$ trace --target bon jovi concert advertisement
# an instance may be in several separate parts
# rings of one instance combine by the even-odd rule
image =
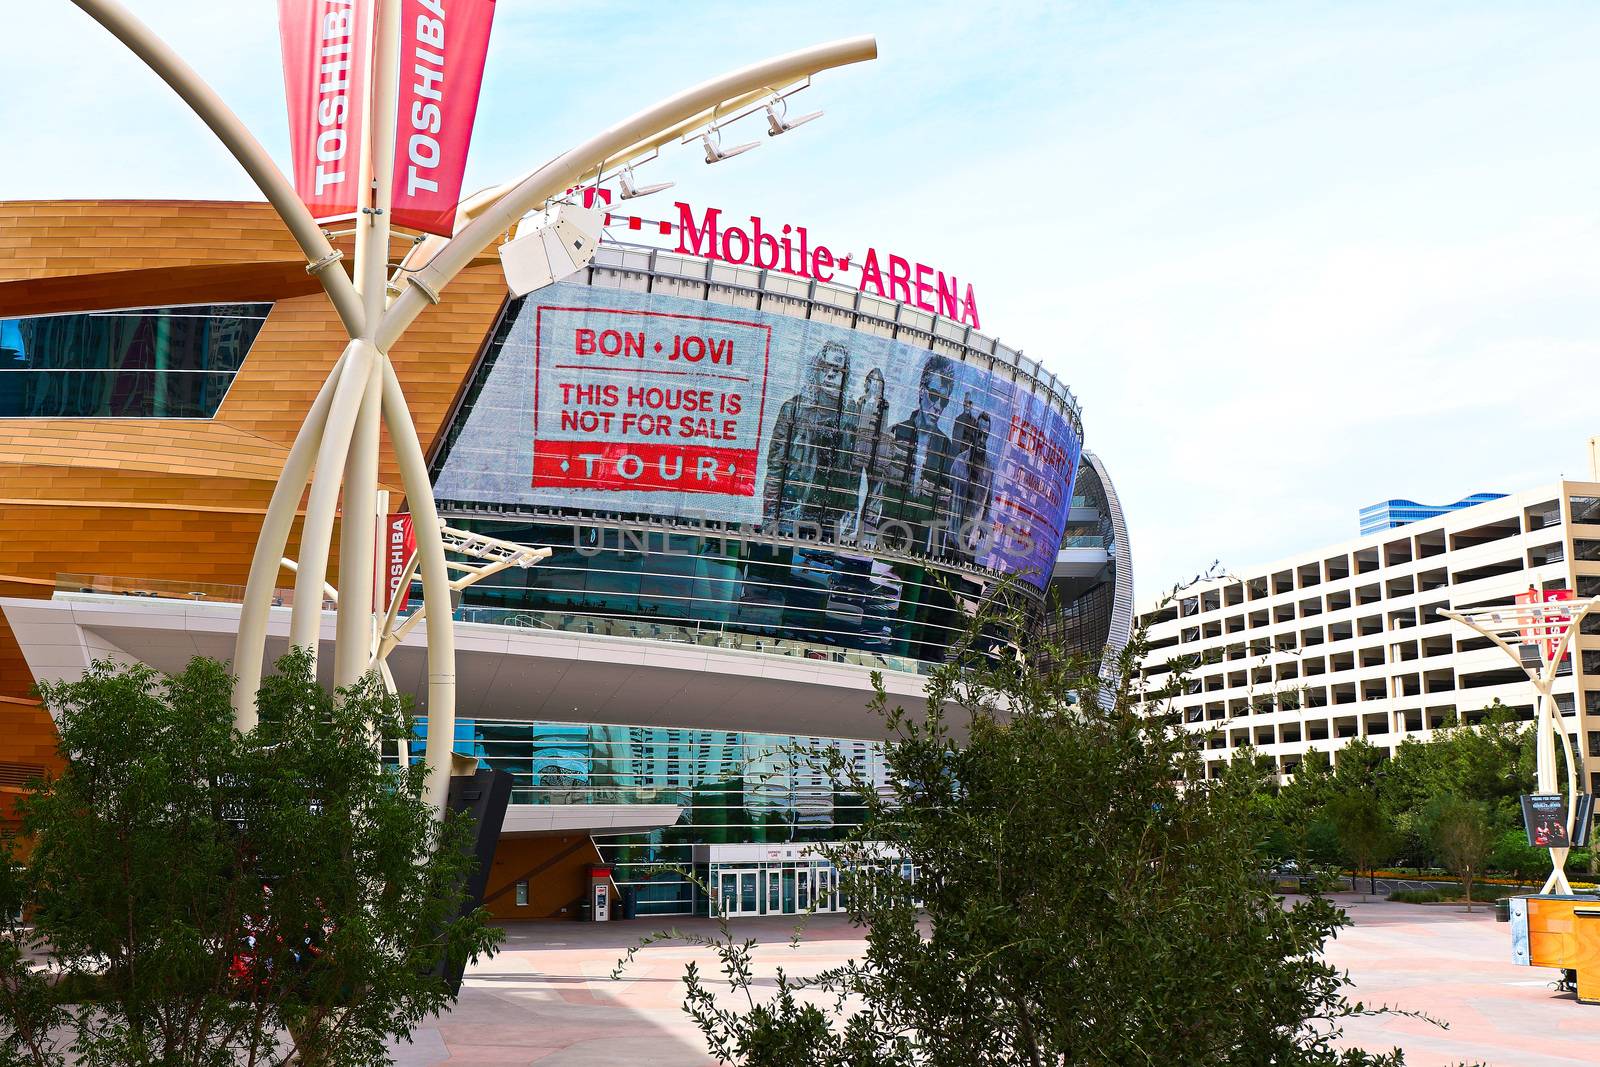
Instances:
[[[1002,367],[992,372],[935,352],[821,322],[694,300],[562,283],[547,287],[514,305],[495,362],[435,485],[440,497],[738,522],[829,543],[954,557],[1044,584],[1061,537],[1082,442],[1067,419]]]

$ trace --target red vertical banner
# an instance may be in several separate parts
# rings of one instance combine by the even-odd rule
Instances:
[[[416,551],[417,543],[411,513],[397,513],[388,515],[385,551],[386,565],[386,594],[384,599],[385,611],[398,595],[402,611],[409,603],[410,583],[400,586],[407,565]]]
[[[1522,624],[1521,635],[1525,643],[1542,642],[1544,661],[1553,659],[1559,646],[1561,630],[1570,622],[1570,615],[1556,612],[1544,612],[1540,617],[1529,614],[1519,615],[1518,621]],[[1551,589],[1541,591],[1531,586],[1527,592],[1516,595],[1515,602],[1520,605],[1530,605],[1542,603],[1558,603],[1573,600],[1573,590],[1565,588]],[[1572,649],[1569,642],[1568,653]]]
[[[1546,615],[1547,631],[1545,646],[1547,660],[1554,658],[1560,641],[1560,633],[1571,621],[1571,614],[1559,614],[1551,612]],[[1544,590],[1543,597],[1546,604],[1573,600],[1573,590],[1564,588]],[[1569,641],[1568,652],[1570,653],[1572,645]]]
[[[495,0],[423,0],[401,0],[399,90],[392,198],[392,224],[448,237],[452,233],[480,90]]]
[[[372,47],[373,0],[278,0],[279,20],[295,190],[318,222],[354,217],[359,206],[359,174],[365,110],[365,84]]]

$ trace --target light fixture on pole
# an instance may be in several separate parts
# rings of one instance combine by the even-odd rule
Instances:
[[[621,199],[628,200],[649,195],[669,189],[675,186],[676,182],[668,181],[640,186],[636,184],[632,166],[625,166],[618,174]]]
[[[769,136],[778,136],[823,116],[824,112],[819,110],[791,119],[787,118],[787,96],[776,96],[765,107]]]
[[[721,126],[711,126],[698,135],[703,144],[706,164],[711,164],[725,160],[759,147],[759,142],[749,142],[724,149],[721,145]]]
[[[505,278],[513,296],[520,297],[578,272],[591,262],[598,246],[604,221],[604,212],[572,203],[560,203],[546,210],[544,216],[525,235],[521,232],[527,221],[518,227],[519,236],[500,246],[499,253]]]

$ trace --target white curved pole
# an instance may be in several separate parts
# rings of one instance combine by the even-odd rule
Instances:
[[[1573,634],[1592,605],[1592,600],[1570,618],[1547,665],[1541,672],[1538,680],[1543,705],[1538,718],[1536,748],[1539,789],[1543,792],[1557,791],[1555,764],[1555,740],[1559,738],[1565,758],[1568,804],[1566,823],[1569,840],[1575,827],[1578,798],[1578,785],[1575,756],[1571,741],[1562,724],[1560,710],[1556,707],[1552,692],[1555,676],[1565,658]],[[1564,869],[1565,862],[1570,853],[1570,848],[1551,848],[1552,872],[1540,892],[1568,894],[1572,891]]]
[[[381,418],[382,378],[375,359],[361,402],[350,447],[345,459],[340,544],[339,591],[333,676],[335,687],[352,685],[366,672],[371,642],[373,588],[375,577],[375,501],[377,497]],[[401,0],[384,0],[378,4],[373,60],[368,69],[369,85],[365,96],[370,105],[359,168],[362,203],[371,207],[356,218],[356,287],[363,304],[363,321],[371,326],[379,322],[387,301],[388,253],[391,225],[393,158],[395,140]]]
[[[298,565],[296,561],[285,557],[280,560],[280,567],[294,573],[298,573]],[[333,601],[337,601],[338,597],[338,593],[337,589],[324,582],[323,591],[324,597]]]
[[[429,720],[425,752],[427,775],[424,796],[442,818],[448,793],[455,724],[455,646],[448,571],[437,511],[423,451],[398,379],[388,358],[381,356],[384,423],[396,455],[417,541],[417,556],[423,582],[423,602],[428,608],[426,620],[428,677],[426,714]]]
[[[317,454],[315,472],[303,522],[290,630],[290,646],[307,648],[315,660],[318,650],[322,609],[321,588],[325,582],[335,514],[341,482],[356,423],[368,386],[380,356],[369,340],[358,338],[347,345],[348,358],[339,376]]]
[[[367,669],[371,639],[373,591],[377,558],[374,551],[381,420],[381,374],[369,374],[353,430],[350,450],[344,468],[341,515],[334,676],[335,687],[349,686],[358,681]]]
[[[341,355],[314,400],[286,458],[262,522],[244,594],[233,660],[235,727],[245,732],[257,724],[256,696],[262,674],[266,632],[278,570],[322,438],[335,387],[349,355],[348,347]]]
[[[667,127],[683,122],[726,100],[770,86],[779,86],[824,69],[875,59],[877,52],[875,38],[866,36],[837,41],[778,56],[710,80],[633,115],[537,169],[470,222],[434,255],[427,265],[406,277],[409,283],[385,313],[374,334],[379,348],[386,351],[423,309],[436,302],[443,287],[522,216],[580,180],[603,159],[628,148]]]
[[[163,41],[116,0],[72,0],[76,5],[124,44],[172,88],[219,139],[251,177],[295,239],[309,265],[307,269],[321,281],[350,338],[364,333],[366,320],[353,284],[337,264],[337,254],[294,190],[263,147],[202,78]]]

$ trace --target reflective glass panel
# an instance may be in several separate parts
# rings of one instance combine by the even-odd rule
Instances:
[[[32,417],[155,418],[208,418],[214,415],[265,320],[271,304],[255,303],[157,308],[0,319],[0,418]]]

